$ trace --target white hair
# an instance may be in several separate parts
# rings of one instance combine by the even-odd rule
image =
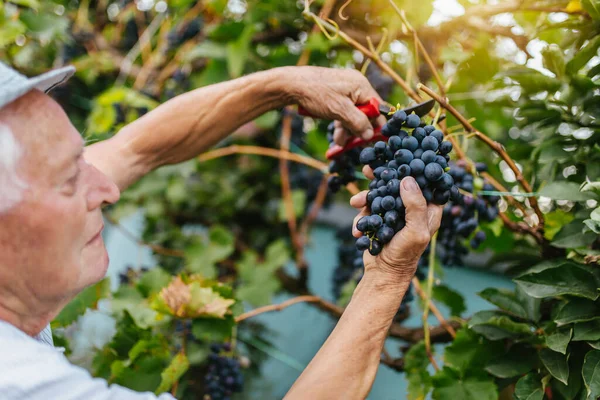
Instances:
[[[19,177],[17,173],[17,167],[23,153],[23,150],[13,134],[11,129],[6,125],[0,123],[0,213],[7,211],[21,201],[23,196],[23,192],[27,187],[26,182]]]

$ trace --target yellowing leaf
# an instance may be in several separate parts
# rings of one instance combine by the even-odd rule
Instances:
[[[571,0],[565,8],[565,12],[577,12],[582,11],[582,7],[581,2],[580,0]]]
[[[231,299],[226,299],[213,291],[211,288],[202,288],[196,283],[192,283],[190,287],[192,295],[192,300],[189,306],[191,317],[194,318],[204,316],[223,318],[227,312],[229,307],[235,303],[235,301]]]
[[[173,315],[184,318],[186,306],[190,303],[192,297],[190,288],[184,283],[182,279],[178,276],[165,288],[161,290],[159,296],[164,302]]]

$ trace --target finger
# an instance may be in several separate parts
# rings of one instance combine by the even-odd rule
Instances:
[[[362,172],[368,179],[372,180],[375,178],[373,172],[372,168],[368,165],[365,165],[362,170]]]
[[[341,121],[345,128],[346,128],[354,135],[362,138],[366,140],[370,140],[373,137],[374,133],[373,127],[367,116],[357,108],[352,100],[348,98],[345,98],[340,102],[341,108],[338,112]]]
[[[361,210],[361,211],[354,219],[352,227],[352,235],[357,238],[363,236],[363,233],[359,231],[356,227],[357,222],[363,217],[369,215],[370,213],[366,207]]]
[[[378,117],[373,120],[372,121],[372,125],[375,127],[382,127],[387,123],[387,119],[383,115],[379,115]]]
[[[433,236],[440,226],[443,212],[443,206],[438,205],[434,204],[428,204],[428,225],[431,237]]]
[[[401,188],[400,193],[402,201],[406,208],[406,214],[405,219],[406,225],[405,227],[418,244],[422,244],[421,242],[428,242],[430,238],[429,232],[422,229],[428,225],[429,217],[427,203],[416,181],[411,177],[406,177],[401,182]]]
[[[339,145],[342,146],[346,145],[350,137],[348,133],[344,128],[340,126],[339,128],[336,127],[334,131],[334,143]]]
[[[359,208],[359,209],[366,206],[367,204],[367,195],[368,191],[364,190],[366,191],[362,191],[355,195],[351,197],[350,201],[350,205],[354,208]]]

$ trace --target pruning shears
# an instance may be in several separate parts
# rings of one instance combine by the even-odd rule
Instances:
[[[357,147],[362,147],[368,143],[382,140],[387,142],[388,138],[380,134],[381,127],[377,127],[374,132],[374,136],[368,140],[357,137],[352,138],[346,145],[342,146],[338,145],[334,145],[329,148],[326,153],[327,160],[336,158],[345,152]],[[370,119],[383,115],[389,119],[397,109],[381,103],[375,98],[371,98],[368,103],[355,106]],[[408,115],[414,113],[420,117],[427,115],[434,108],[435,100],[432,99],[406,108],[401,109]],[[299,105],[298,111],[301,116],[313,116],[306,110]]]

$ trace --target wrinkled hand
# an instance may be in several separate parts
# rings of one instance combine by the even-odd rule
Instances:
[[[406,224],[384,248],[378,256],[372,256],[368,251],[364,252],[365,271],[375,270],[389,274],[392,278],[404,280],[412,278],[416,270],[417,263],[433,235],[439,228],[441,221],[443,207],[435,204],[427,204],[417,183],[411,176],[401,180],[400,194],[406,209]],[[365,215],[371,215],[367,207],[366,195],[369,191],[364,191],[351,198],[350,203],[353,207],[361,210],[358,216],[354,219],[352,236],[359,237],[363,234],[356,227],[357,221]],[[365,166],[362,171],[369,179],[373,179],[373,173],[369,167]]]
[[[371,121],[367,116],[356,108],[355,105],[367,103],[374,97],[381,101],[380,97],[368,81],[359,71],[348,69],[337,69],[318,67],[287,67],[286,75],[291,83],[289,89],[294,103],[299,104],[312,114],[320,118],[336,120],[336,128],[334,134],[334,142],[341,145],[346,143],[350,136],[354,135],[369,140],[374,134],[374,127],[382,126],[386,121],[382,115]]]

